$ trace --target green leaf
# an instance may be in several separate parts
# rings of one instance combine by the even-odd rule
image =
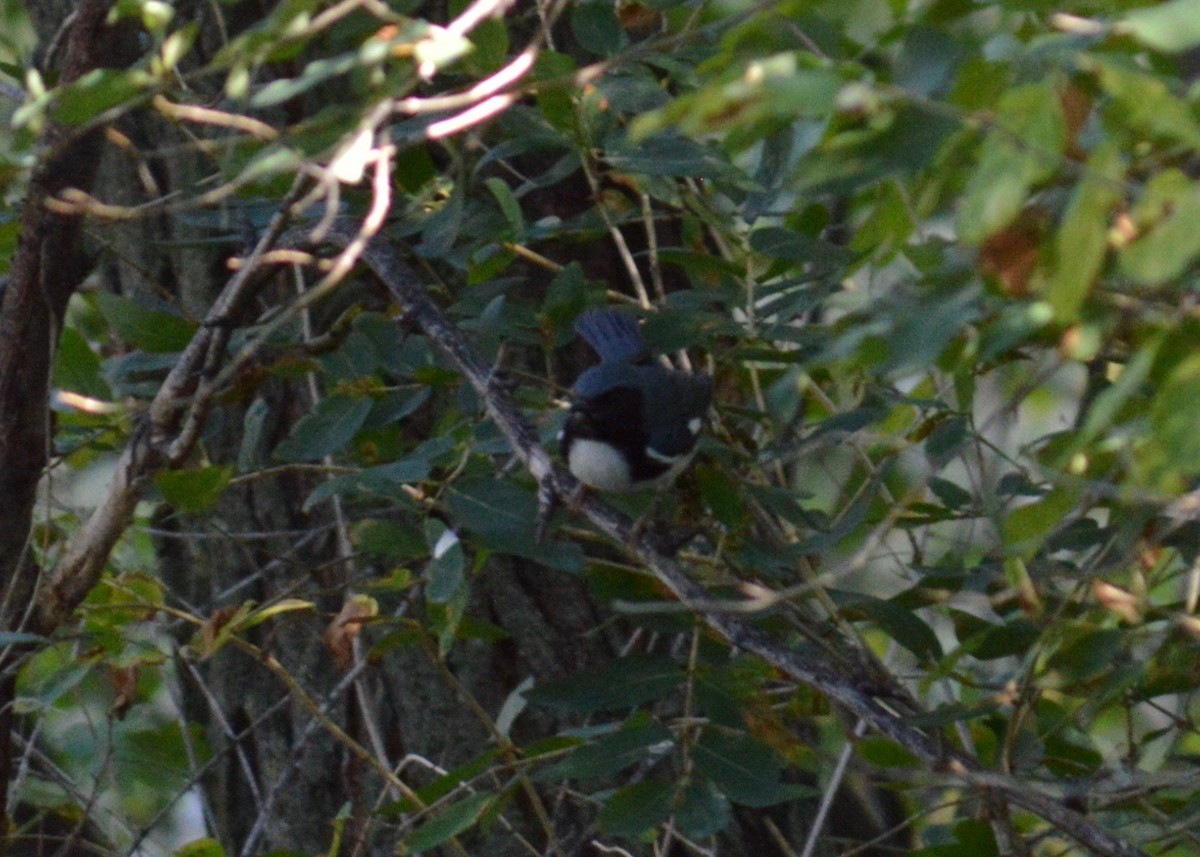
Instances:
[[[1055,241],[1055,262],[1054,273],[1046,287],[1045,296],[1059,322],[1070,323],[1076,321],[1093,284],[1102,267],[1107,252],[1109,224],[1113,209],[1120,200],[1125,166],[1123,156],[1114,141],[1108,141],[1093,152],[1079,182],[1074,190]]]
[[[748,807],[765,807],[811,793],[813,789],[807,786],[783,783],[780,778],[784,767],[784,759],[764,742],[748,735],[732,736],[710,729],[704,732],[693,751],[693,759],[698,770],[711,780],[718,789],[734,802]]]
[[[1200,471],[1200,433],[1197,429],[1197,416],[1200,412],[1200,354],[1184,358],[1173,370],[1158,394],[1153,397],[1151,442],[1161,455],[1156,461],[1159,474],[1179,473],[1189,477]]]
[[[164,39],[159,53],[161,69],[165,71],[174,71],[178,65],[190,52],[199,33],[199,24],[193,22],[185,25],[174,31]]]
[[[610,835],[636,837],[667,820],[671,813],[676,793],[676,784],[655,780],[644,780],[620,790],[607,801],[600,813],[598,821],[602,830]]]
[[[895,741],[882,735],[868,735],[856,741],[855,746],[857,753],[864,761],[873,766],[886,768],[891,767],[920,769],[924,767],[924,761]]]
[[[570,25],[572,33],[582,47],[600,56],[609,56],[617,52],[625,43],[625,36],[619,25],[613,4],[606,2],[596,2],[581,2],[575,5],[570,15]]]
[[[948,480],[938,477],[930,477],[929,482],[929,489],[947,508],[956,511],[968,508],[972,505],[974,498],[971,492]]]
[[[955,291],[932,293],[918,303],[910,305],[906,311],[898,312],[891,321],[893,327],[886,335],[887,350],[882,369],[894,375],[902,375],[915,370],[923,371],[940,357],[942,353],[961,331],[977,317],[980,311],[977,284],[972,284]]]
[[[273,427],[271,407],[263,397],[256,397],[245,410],[242,420],[242,435],[237,458],[237,470],[242,473],[247,473],[259,468],[263,464],[264,440]]]
[[[300,166],[303,160],[300,152],[292,148],[283,146],[270,146],[256,154],[245,166],[237,176],[237,182],[243,185],[273,176],[292,172]]]
[[[357,53],[312,60],[306,65],[301,75],[295,78],[281,78],[273,80],[257,92],[250,100],[251,106],[255,108],[269,107],[285,102],[334,77],[349,72],[361,63]]]
[[[1200,189],[1179,170],[1169,169],[1157,174],[1149,181],[1131,213],[1141,232],[1134,241],[1121,249],[1118,258],[1121,271],[1138,283],[1146,285],[1159,285],[1177,280],[1200,255],[1200,230],[1195,229],[1195,224],[1200,221]]]
[[[315,603],[306,600],[294,598],[284,598],[277,601],[272,602],[263,607],[254,609],[239,619],[235,626],[230,629],[243,632],[259,625],[272,618],[286,613],[315,610]],[[359,598],[374,603],[368,596],[356,596]]]
[[[520,205],[508,183],[496,177],[490,177],[485,180],[486,186],[496,200],[511,228],[513,237],[519,241],[524,235],[525,231],[525,221]]]
[[[416,790],[416,801],[405,798],[400,799],[384,810],[389,816],[398,813],[412,813],[423,807],[439,801],[462,787],[463,783],[475,780],[487,771],[495,762],[500,750],[492,748],[484,750],[478,755],[461,765],[447,771],[432,781]],[[551,739],[555,742],[560,742],[565,739]]]
[[[962,639],[963,649],[974,657],[984,661],[1026,654],[1041,636],[1042,630],[1037,626],[1020,618],[999,624],[988,624],[978,633]]]
[[[1114,628],[1099,628],[1084,623],[1065,627],[1065,641],[1052,653],[1046,667],[1056,670],[1072,681],[1083,682],[1094,678],[1110,670],[1121,661],[1124,648],[1124,632]]]
[[[352,496],[368,496],[397,497],[403,494],[401,487],[426,479],[431,471],[431,462],[418,453],[398,461],[361,470],[357,473],[331,478],[321,483],[305,500],[303,509],[306,513],[333,495]]]
[[[1145,72],[1128,62],[1112,56],[1101,57],[1095,54],[1085,54],[1080,57],[1080,68],[1093,72],[1102,88],[1113,101],[1106,111],[1106,116],[1113,124],[1132,130],[1140,137],[1180,142],[1192,148],[1200,148],[1200,132],[1190,104],[1173,93],[1162,78]]]
[[[754,251],[769,257],[801,264],[810,264],[825,268],[848,264],[853,258],[853,254],[841,246],[810,236],[795,230],[772,226],[755,229],[750,235],[750,246]]]
[[[730,479],[726,473],[714,467],[702,464],[694,468],[704,503],[720,523],[731,530],[736,530],[743,522],[747,515],[744,500],[737,490],[735,480]]]
[[[441,604],[449,602],[464,584],[465,554],[461,541],[456,532],[437,519],[431,518],[426,521],[425,530],[426,538],[431,554],[431,560],[426,571],[426,597],[431,602]]]
[[[210,838],[202,838],[191,841],[174,851],[175,857],[225,857],[225,851],[223,847],[217,840]]]
[[[765,120],[793,122],[797,119],[828,116],[834,111],[837,95],[844,81],[828,61],[817,59],[807,53],[786,52],[753,59],[748,65],[729,71],[719,80],[678,98],[661,108],[644,113],[631,125],[631,136],[637,141],[673,126],[689,136],[700,137],[721,132],[734,132]]]
[[[797,167],[792,191],[810,196],[819,193],[845,194],[875,186],[891,176],[906,176],[929,168],[948,139],[961,129],[959,121],[946,115],[943,111],[935,112],[918,106],[900,105],[883,128],[862,132],[837,135],[825,145],[806,155]]]
[[[1066,142],[1066,128],[1056,77],[1043,82],[1017,87],[1006,92],[998,105],[994,128],[989,131],[984,141],[978,163],[970,175],[959,212],[958,222],[960,238],[969,243],[978,243],[1009,224],[1024,206],[1033,186],[1053,174],[1060,164]]]
[[[151,728],[131,728],[115,730],[115,752],[118,768],[113,774],[128,782],[134,780],[140,787],[169,789],[186,788],[189,759],[196,761],[196,757],[189,757],[189,744],[194,751],[202,751],[204,746],[193,743],[197,737],[189,731],[185,737],[181,722],[166,722]],[[214,853],[206,850],[200,853],[209,854]]]
[[[128,344],[149,353],[171,353],[183,350],[194,334],[196,325],[172,313],[150,309],[133,300],[100,290],[96,294],[97,306],[111,328]]]
[[[472,795],[452,805],[432,820],[425,823],[411,834],[406,841],[409,852],[419,853],[433,849],[476,824],[498,797],[490,793],[485,792]]]
[[[1123,22],[1116,25],[1117,31],[1129,33],[1141,43],[1153,49],[1169,53],[1177,53],[1185,51],[1200,44],[1200,0],[1171,0],[1131,11]]]
[[[684,835],[694,840],[698,840],[717,834],[729,824],[732,814],[730,802],[722,792],[710,781],[703,777],[693,777],[684,790],[675,813],[675,823]]]
[[[58,705],[65,695],[75,690],[93,671],[95,667],[93,656],[80,662],[77,653],[73,653],[60,643],[41,648],[34,656],[29,665],[23,668],[19,676],[17,709],[22,713],[42,711]]]
[[[1158,355],[1162,342],[1161,337],[1151,336],[1127,362],[1113,384],[1097,394],[1082,421],[1082,425],[1075,442],[1069,445],[1062,455],[1056,458],[1054,464],[1059,467],[1067,466],[1070,458],[1099,436],[1112,425],[1125,405],[1142,389]]]
[[[151,80],[145,73],[136,70],[122,71],[107,69],[96,69],[85,74],[57,94],[54,111],[55,120],[66,125],[79,125],[94,119],[107,110],[131,102],[146,90]]]
[[[427,258],[436,259],[445,256],[450,250],[459,234],[462,224],[464,205],[464,191],[460,182],[455,182],[449,197],[440,208],[426,220],[422,235],[422,240],[417,249],[420,255]]]
[[[649,138],[635,145],[631,142],[619,147],[614,147],[608,154],[608,160],[614,169],[636,175],[709,178],[714,179],[723,177],[733,179],[740,175],[731,166],[718,149],[668,131]]]
[[[96,399],[105,400],[111,399],[112,395],[111,389],[102,374],[100,358],[91,348],[84,337],[77,331],[70,327],[66,327],[62,331],[58,345],[54,373],[54,383],[56,387]]]
[[[558,335],[558,344],[563,344],[576,335],[570,324],[586,307],[589,293],[588,282],[582,268],[578,262],[571,262],[555,275],[548,288],[540,311],[555,329]]]
[[[553,541],[537,542],[536,526],[538,512],[536,495],[533,491],[513,482],[487,478],[462,479],[445,493],[444,499],[454,521],[476,537],[476,543],[490,550],[525,557],[548,567],[571,573],[578,573],[584,567],[584,555],[580,546],[573,542]]]
[[[178,510],[189,513],[202,512],[212,507],[225,491],[235,472],[233,466],[206,466],[194,469],[162,471],[155,476],[155,483],[167,501]]]
[[[565,759],[542,772],[539,779],[606,779],[629,767],[647,760],[650,756],[650,749],[658,745],[673,745],[671,733],[663,726],[655,721],[625,727],[576,748]]]
[[[970,440],[970,421],[966,416],[959,414],[947,414],[930,433],[925,442],[924,449],[926,456],[936,465],[941,466],[952,460]]]
[[[665,657],[643,656],[632,656],[615,660],[601,667],[576,674],[567,678],[538,685],[524,695],[530,702],[581,713],[590,713],[626,709],[659,699],[675,691],[683,683],[684,673],[675,662]]]
[[[987,821],[968,819],[957,823],[954,827],[955,842],[930,846],[909,852],[909,857],[995,857],[1000,853],[991,827]]]
[[[319,401],[314,409],[294,425],[289,436],[276,447],[274,454],[276,458],[286,461],[308,461],[317,460],[346,448],[361,429],[372,408],[372,399],[365,397],[352,398],[347,396],[333,395]]]
[[[830,594],[834,601],[848,611],[858,610],[882,628],[898,643],[923,660],[940,658],[942,654],[941,646],[936,636],[927,624],[914,614],[909,606],[889,600],[880,599],[861,593],[830,590]]]
[[[1078,498],[1078,492],[1063,488],[1056,488],[1044,497],[1031,503],[1019,507],[1010,512],[1003,525],[1003,535],[1009,553],[1031,556],[1054,529],[1061,525],[1074,508]]]

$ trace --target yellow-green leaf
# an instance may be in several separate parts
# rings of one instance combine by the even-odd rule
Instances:
[[[1056,262],[1053,275],[1046,287],[1045,297],[1059,320],[1067,323],[1075,321],[1091,287],[1103,264],[1107,248],[1108,229],[1112,211],[1122,194],[1120,182],[1124,172],[1124,161],[1116,145],[1110,142],[1100,146],[1092,155],[1081,179],[1074,191],[1056,239]]]

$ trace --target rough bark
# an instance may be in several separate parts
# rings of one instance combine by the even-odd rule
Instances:
[[[51,124],[44,136],[42,155],[31,179],[7,286],[0,295],[0,495],[5,499],[0,516],[0,584],[3,590],[0,624],[5,630],[52,630],[28,626],[39,575],[28,543],[39,486],[50,452],[49,382],[53,360],[68,300],[91,269],[83,243],[83,218],[54,212],[46,203],[67,188],[92,189],[103,144],[103,126],[78,132]],[[97,68],[122,66],[134,58],[129,30],[105,24],[111,5],[107,0],[83,0],[65,37],[60,80],[70,82]],[[11,739],[13,724],[12,704],[19,658],[7,658],[0,681],[0,828],[6,844],[10,829],[7,807],[13,759]]]

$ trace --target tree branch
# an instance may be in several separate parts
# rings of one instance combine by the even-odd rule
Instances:
[[[70,543],[38,595],[34,626],[40,633],[49,633],[61,625],[97,582],[112,549],[129,524],[146,483],[159,470],[180,465],[189,456],[209,410],[217,386],[211,382],[228,340],[232,320],[257,286],[262,270],[261,257],[275,244],[287,223],[291,200],[299,193],[299,179],[251,254],[215,300],[204,321],[168,375],[148,408],[147,422],[136,431],[123,450],[105,496]]]
[[[91,268],[83,247],[83,218],[53,212],[46,203],[68,188],[91,189],[96,177],[105,134],[101,126],[78,134],[51,123],[43,141],[43,156],[35,167],[22,213],[17,248],[12,261],[7,287],[0,292],[0,495],[4,500],[0,521],[0,582],[3,586],[0,625],[9,631],[23,626],[28,618],[38,573],[29,551],[29,537],[39,484],[50,454],[49,386],[54,357],[67,303]],[[100,67],[124,67],[134,59],[122,28],[106,24],[112,0],[82,0],[70,25],[60,82],[65,85]],[[10,663],[0,679],[0,851],[5,851],[10,832],[8,790],[12,770],[13,700],[16,678],[15,665]]]
[[[887,703],[896,700],[891,690],[867,674],[847,674],[821,659],[795,651],[734,615],[706,611],[701,618],[733,647],[753,653],[787,675],[819,691],[874,730],[894,740],[929,765],[933,772],[947,776],[976,791],[991,793],[1032,812],[1095,853],[1112,857],[1144,857],[1144,852],[1114,836],[1092,820],[1012,776],[984,769],[977,761],[948,748],[941,739],[910,724]],[[398,301],[408,322],[414,324],[445,353],[484,402],[488,414],[535,479],[562,497],[577,495],[578,483],[551,459],[504,386],[494,383],[494,373],[480,358],[463,335],[429,297],[411,268],[383,240],[371,240],[362,258]],[[596,527],[635,556],[684,604],[707,601],[707,592],[681,569],[673,557],[662,553],[649,535],[637,531],[628,519],[592,497],[585,497],[577,507]],[[342,248],[358,238],[358,231],[340,220],[328,233],[325,240]]]

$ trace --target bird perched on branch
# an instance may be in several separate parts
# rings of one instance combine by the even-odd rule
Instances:
[[[616,310],[600,309],[584,313],[576,322],[576,330],[597,353],[601,361],[581,374],[573,387],[570,411],[558,438],[560,453],[573,475],[588,487],[607,492],[626,492],[665,486],[674,480],[686,467],[693,456],[703,421],[713,399],[713,379],[708,374],[692,374],[667,368],[651,359],[635,318]]]

